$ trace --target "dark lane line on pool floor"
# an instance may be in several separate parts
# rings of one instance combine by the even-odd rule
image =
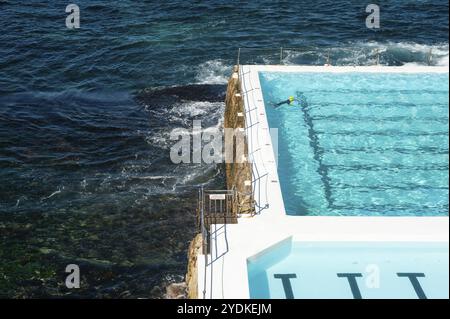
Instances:
[[[320,147],[318,135],[314,128],[314,124],[312,118],[309,113],[309,106],[307,102],[306,98],[304,98],[304,106],[301,108],[303,112],[305,122],[308,128],[308,135],[310,142],[310,146],[312,147],[314,155],[313,157],[316,161],[318,163],[318,167],[317,171],[321,178],[324,188],[325,197],[328,204],[328,208],[331,209],[334,207],[333,203],[331,187],[331,180],[328,175],[328,167],[322,163],[322,159],[324,152],[323,148]]]

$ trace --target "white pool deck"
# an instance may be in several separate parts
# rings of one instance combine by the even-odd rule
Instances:
[[[214,225],[212,229],[212,251],[208,258],[205,272],[205,256],[201,255],[198,259],[198,298],[229,299],[246,299],[250,298],[247,268],[247,259],[257,254],[279,242],[291,237],[297,241],[380,241],[449,242],[449,217],[396,217],[292,216],[286,215],[279,183],[274,153],[259,80],[258,72],[263,71],[288,72],[330,72],[334,73],[351,72],[408,73],[449,73],[448,67],[411,66],[393,67],[382,66],[352,67],[322,66],[269,66],[253,65],[240,67],[240,78],[246,114],[246,133],[248,140],[250,157],[258,168],[262,179],[252,181],[255,192],[261,196],[254,196],[260,206],[269,205],[267,209],[262,210],[260,214],[252,218],[240,217],[237,224],[229,225]]]

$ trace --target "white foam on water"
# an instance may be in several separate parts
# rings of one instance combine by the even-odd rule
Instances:
[[[442,57],[437,59],[438,63],[437,61],[436,65],[441,66],[449,66],[449,57],[448,50],[446,55]]]
[[[317,64],[324,63],[329,55],[331,64],[336,65],[374,65],[377,61],[377,55],[386,56],[388,60],[393,60],[401,63],[406,60],[415,59],[417,61],[405,62],[402,63],[406,65],[427,65],[430,53],[431,55],[431,64],[438,66],[449,66],[449,44],[445,43],[430,45],[421,44],[412,42],[381,42],[371,41],[369,42],[358,42],[352,43],[346,46],[332,48],[296,50],[286,50],[283,62],[286,65],[297,65],[300,58],[308,59]]]
[[[143,179],[146,180],[144,179],[153,180],[160,180],[169,179],[176,178],[173,176],[166,176],[163,175],[159,176],[137,176],[133,178],[139,179]]]
[[[157,112],[159,117],[164,117],[167,121],[167,126],[158,130],[146,133],[146,139],[147,143],[160,147],[165,152],[169,152],[170,148],[179,140],[170,140],[171,133],[174,130],[182,136],[197,134],[215,134],[221,131],[223,124],[223,113],[225,106],[225,102],[191,101],[182,101],[173,104],[166,108],[157,108],[159,109],[146,108],[150,113]],[[162,175],[152,176],[143,176],[142,180],[153,181],[147,186],[149,194],[162,193],[178,193],[186,188],[192,190],[192,186],[206,185],[214,181],[214,178],[202,178],[205,176],[211,176],[214,171],[216,176],[221,171],[217,169],[217,164],[180,164],[173,167],[170,177]],[[199,65],[196,69],[195,84],[223,84],[225,90],[225,85],[228,81],[231,70],[231,66],[227,65],[223,60],[210,60]],[[192,128],[194,119],[202,121],[202,128],[200,132],[193,132]],[[155,186],[154,182],[161,182]]]
[[[64,186],[60,187],[59,186],[58,190],[54,191],[53,193],[46,197],[41,198],[41,201],[44,201],[49,199],[56,195],[61,193],[64,188]]]
[[[409,53],[422,55],[425,59],[422,61],[418,61],[407,63],[408,64],[412,64],[416,63],[419,65],[423,65],[427,58],[430,53],[432,56],[432,64],[440,66],[448,66],[449,56],[449,44],[445,43],[430,45],[422,44],[411,42],[388,42],[384,43],[376,42],[368,42],[359,44],[364,48],[365,47],[375,49],[379,49],[379,53],[388,52],[395,52],[399,54],[403,53],[407,54]]]
[[[186,102],[181,104],[177,104],[172,107],[169,111],[169,115],[173,116],[177,119],[181,119],[187,116],[195,117],[201,115],[215,116],[218,111],[222,112],[224,104],[223,102],[207,102],[203,101],[201,102]]]
[[[187,135],[192,134],[193,119],[200,120],[207,117],[209,125],[202,124],[202,133],[214,133],[220,130],[223,124],[223,120],[224,102],[204,102],[191,101],[172,105],[170,108],[163,110],[165,116],[169,121],[172,124],[167,126],[171,129],[151,132],[152,133],[145,138],[147,142],[165,149],[167,149],[174,143],[170,139],[170,133],[174,130],[178,130],[180,135]],[[211,125],[211,119],[215,124]]]
[[[231,66],[226,64],[223,60],[218,59],[214,60],[207,61],[199,65],[197,68],[196,82],[199,84],[227,84],[229,76],[231,72]]]

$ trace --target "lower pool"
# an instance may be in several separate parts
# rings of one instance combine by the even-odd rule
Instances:
[[[448,243],[378,242],[302,242],[287,240],[253,257],[248,259],[248,273],[251,298],[266,299],[310,299],[380,299],[449,298],[449,274]]]
[[[429,73],[414,74],[398,73],[328,73],[260,72],[259,76],[270,128],[278,128],[278,171],[282,194],[287,214],[294,215],[402,216],[448,216],[449,130],[449,74]],[[301,101],[294,106],[284,105],[275,109],[273,104],[287,99],[290,95],[295,96]]]

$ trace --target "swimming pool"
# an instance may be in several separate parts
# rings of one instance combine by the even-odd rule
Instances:
[[[278,129],[278,172],[285,209],[288,215],[363,216],[448,216],[448,164],[449,82],[448,73],[359,73],[269,72],[263,71],[259,75],[269,126]],[[276,109],[270,103],[284,100],[297,92],[304,103],[304,107],[283,106]]]
[[[302,242],[288,239],[247,260],[249,277],[250,298],[269,299],[306,299],[310,298],[321,299],[389,299],[442,298],[449,299],[449,276],[448,243],[438,242],[421,243],[407,242]]]
[[[448,243],[449,225],[447,193],[448,150],[448,68],[411,66],[393,67],[278,66],[242,65],[230,82],[234,91],[236,78],[240,80],[240,96],[243,100],[248,158],[252,163],[253,172],[251,184],[254,195],[256,214],[250,218],[239,218],[237,224],[231,224],[216,231],[211,249],[211,259],[198,258],[198,278],[206,278],[197,292],[214,298],[448,298]],[[308,102],[308,114],[298,108],[282,107],[274,111],[269,102],[283,101],[300,87]],[[413,201],[414,188],[410,187],[413,182],[418,184],[417,191],[428,191],[432,195]],[[381,196],[385,203],[376,203],[377,209],[370,207],[372,197]],[[347,187],[355,196],[344,197],[338,186]],[[414,103],[406,94],[421,89]],[[347,175],[336,168],[354,165]],[[406,191],[398,198],[388,193],[398,190]],[[349,199],[345,210],[337,205],[344,199]],[[279,128],[279,142],[277,147],[276,133],[268,128]],[[414,84],[415,79],[421,77],[424,84]],[[329,106],[330,111],[324,113],[320,109]],[[384,170],[391,170],[392,178],[385,174]],[[367,196],[357,185],[366,187]],[[361,107],[350,104],[354,99]],[[327,105],[324,95],[332,100]],[[380,191],[386,189],[387,199]],[[292,199],[286,196],[286,191],[293,195]],[[356,80],[365,81],[366,85],[359,84]],[[334,206],[328,207],[330,197]],[[281,154],[277,163],[277,149]],[[330,177],[325,183],[322,176]],[[379,97],[375,92],[385,92]],[[337,92],[324,94],[321,91]],[[354,182],[354,191],[349,187]]]

